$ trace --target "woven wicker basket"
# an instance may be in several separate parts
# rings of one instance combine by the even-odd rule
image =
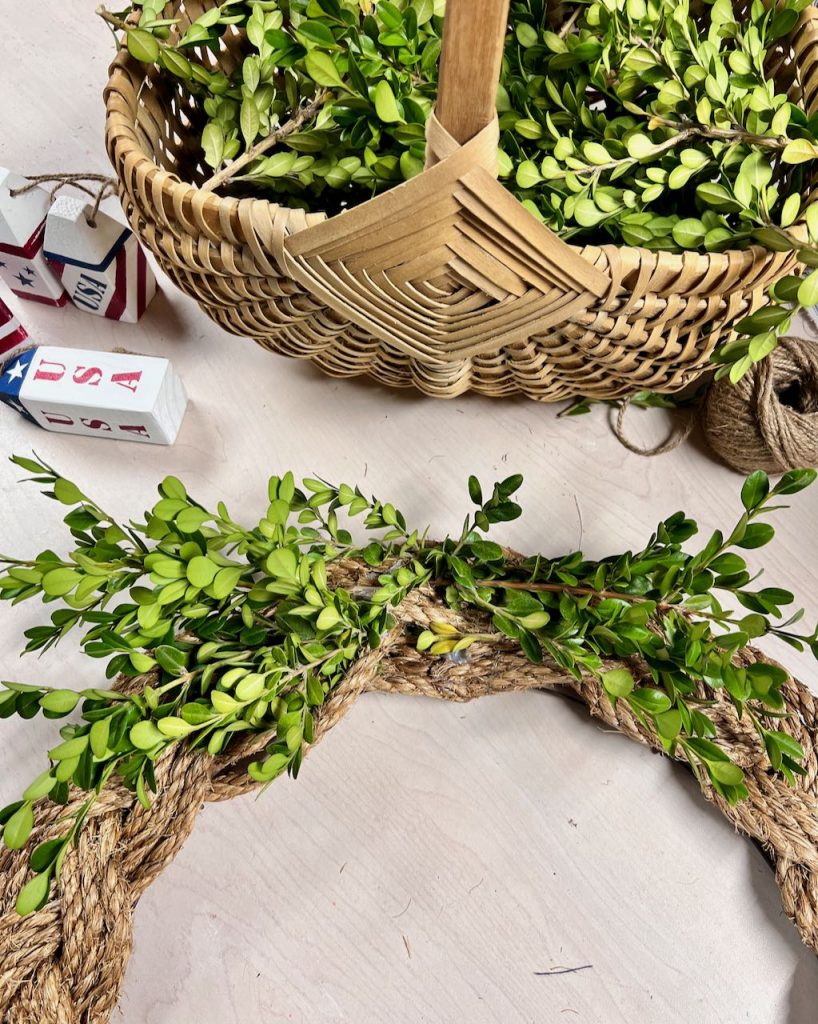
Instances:
[[[112,65],[106,96],[106,139],[127,217],[168,275],[228,332],[250,337],[274,352],[311,360],[336,377],[369,374],[392,386],[414,385],[430,395],[452,397],[470,389],[492,395],[522,394],[550,402],[578,395],[611,399],[646,388],[670,393],[683,387],[703,370],[716,343],[726,338],[734,322],[761,303],[765,287],[793,268],[793,256],[755,248],[711,254],[671,254],[613,245],[577,247],[566,244],[529,214],[496,179],[497,122],[493,107],[510,0],[480,0],[477,19],[473,0],[448,0],[437,109],[428,126],[428,167],[423,174],[351,210],[330,218],[255,199],[222,198],[195,185],[208,179],[194,129],[199,116],[184,89],[173,76],[146,69],[122,50]],[[812,114],[817,106],[818,11],[809,7],[774,59],[777,86]],[[236,30],[215,59],[209,50],[199,56],[211,66],[233,67],[245,41]],[[175,0],[167,7],[184,28],[216,0]]]

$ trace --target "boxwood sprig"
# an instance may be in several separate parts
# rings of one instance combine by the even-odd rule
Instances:
[[[731,804],[747,796],[743,772],[723,748],[707,709],[718,691],[726,692],[740,716],[748,716],[764,744],[771,768],[793,782],[804,753],[783,725],[785,670],[766,662],[739,663],[734,656],[755,639],[769,634],[818,657],[818,631],[797,632],[801,613],[789,614],[794,595],[774,586],[758,587],[741,551],[767,545],[775,532],[765,518],[779,500],[813,483],[815,470],[792,471],[772,486],[764,473],[753,473],[741,489],[743,512],[730,533],[716,532],[692,554],[684,550],[698,526],[680,511],[662,522],[643,548],[591,562],[582,555],[515,557],[485,535],[497,524],[515,520],[522,511],[514,498],[523,478],[511,475],[485,494],[476,478],[468,480],[473,506],[458,535],[436,542],[409,526],[400,510],[349,485],[308,477],[298,487],[291,472],[269,479],[267,510],[252,528],[238,523],[221,501],[210,511],[174,476],[161,481],[158,501],[141,518],[122,525],[40,458],[12,458],[49,496],[70,509],[64,518],[75,545],[66,557],[47,550],[30,559],[1,557],[0,598],[12,603],[36,599],[53,608],[49,622],[27,630],[26,651],[47,650],[76,629],[85,654],[105,661],[107,678],[124,677],[118,688],[56,688],[11,681],[0,684],[0,717],[66,719],[45,771],[0,816],[4,843],[22,849],[35,826],[37,807],[44,799],[67,805],[67,831],[40,844],[31,854],[33,877],[20,893],[16,908],[26,914],[45,904],[69,849],[98,795],[114,777],[134,791],[146,808],[156,787],[155,763],[174,744],[219,755],[244,736],[261,735],[269,740],[248,771],[263,786],[285,771],[297,775],[322,706],[361,654],[377,647],[396,621],[393,611],[415,588],[433,587],[452,609],[475,609],[486,616],[480,632],[462,634],[450,622],[434,621],[416,637],[417,647],[432,657],[466,660],[473,644],[518,645],[533,663],[549,659],[574,678],[596,677],[612,702],[622,701],[656,734],[668,753],[682,752],[698,776]],[[358,585],[340,586],[337,564],[360,565]]]
[[[796,255],[807,267],[818,268],[818,208],[805,197],[818,149],[818,119],[793,102],[773,73],[788,61],[787,40],[809,0],[754,1],[741,10],[729,0],[593,0],[561,5],[559,24],[546,0],[512,0],[497,104],[501,135],[498,155],[500,178],[530,213],[567,240],[580,244],[610,242],[669,252],[730,250],[755,245]],[[163,0],[138,0],[119,16],[100,10],[132,57],[170,76],[190,93],[201,114],[203,159],[215,172],[203,186],[272,195],[291,205],[334,212],[420,174],[425,162],[425,126],[436,98],[445,0],[226,0],[207,9],[177,36]],[[783,283],[772,297],[774,305],[739,325],[739,335],[717,349],[718,373],[736,381],[773,350],[797,309],[818,304],[818,277],[809,284]],[[228,74],[211,66],[225,36],[244,33],[245,55]]]

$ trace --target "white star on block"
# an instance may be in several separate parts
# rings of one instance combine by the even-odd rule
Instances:
[[[22,379],[26,368],[22,361],[18,360],[17,364],[12,369],[7,372],[6,376],[12,381],[19,379]]]

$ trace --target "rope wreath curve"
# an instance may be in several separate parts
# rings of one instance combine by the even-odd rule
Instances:
[[[157,765],[158,794],[150,811],[143,808],[132,793],[121,787],[103,791],[79,839],[66,858],[60,890],[42,911],[21,919],[13,909],[15,897],[28,874],[28,853],[0,848],[0,1024],[105,1024],[117,1003],[132,945],[132,914],[142,893],[172,861],[193,828],[198,812],[206,802],[229,799],[257,788],[245,771],[247,762],[268,739],[256,736],[224,757],[214,758],[176,746]],[[478,612],[452,612],[429,587],[412,593],[395,612],[396,624],[378,649],[362,656],[321,710],[314,739],[317,744],[364,692],[401,693],[462,702],[491,694],[534,689],[558,690],[584,701],[592,715],[634,740],[661,750],[656,737],[634,715],[623,701],[614,708],[595,679],[571,680],[554,663],[531,664],[514,642],[475,643],[464,660],[433,658],[416,650],[414,636],[433,621],[446,621],[464,631],[491,629]],[[729,700],[719,700],[709,710],[727,751],[745,771],[749,798],[731,808],[704,781],[703,792],[739,830],[762,845],[775,867],[785,912],[795,922],[805,943],[818,953],[818,759],[815,748],[818,724],[815,699],[804,685],[791,678],[782,689],[790,716],[781,723],[804,747],[806,774],[792,788],[771,773],[753,726],[739,720]],[[50,838],[66,809],[55,805],[42,809],[34,841]],[[338,568],[337,583],[353,585],[361,567],[347,561]],[[645,666],[636,660],[627,666],[637,679],[648,680]],[[741,654],[744,665],[763,659],[759,653],[748,649]],[[124,690],[143,687],[146,677],[119,683]]]

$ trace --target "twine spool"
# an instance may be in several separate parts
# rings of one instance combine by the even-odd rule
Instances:
[[[744,472],[762,469],[774,474],[797,468],[818,466],[818,344],[804,339],[784,337],[771,355],[757,364],[735,385],[723,380],[713,384],[706,395],[701,412],[702,425],[709,445],[722,460],[735,469]]]
[[[783,337],[771,355],[757,364],[736,384],[723,380],[712,384],[698,407],[689,406],[685,418],[678,420],[668,439],[655,446],[640,446],[630,439],[625,428],[625,418],[632,399],[623,400],[611,420],[613,432],[622,445],[636,454],[649,457],[664,454],[677,448],[689,437],[700,421],[709,446],[720,459],[735,470],[746,473],[759,469],[775,474],[798,468],[818,467],[818,343],[803,338]],[[680,408],[677,417],[685,411]]]

